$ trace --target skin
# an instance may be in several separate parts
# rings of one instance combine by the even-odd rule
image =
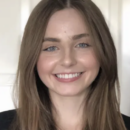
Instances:
[[[42,48],[37,64],[37,70],[40,78],[44,84],[48,87],[51,99],[57,111],[57,113],[53,110],[52,110],[56,121],[58,122],[58,126],[66,130],[73,130],[81,129],[82,123],[83,109],[85,102],[85,98],[88,91],[89,87],[96,77],[99,71],[100,65],[97,59],[93,48],[94,44],[89,30],[83,18],[79,12],[74,9],[71,8],[58,11],[52,15],[50,19],[45,33],[44,40]],[[66,83],[60,82],[54,77],[54,73],[55,74],[65,72],[84,72],[78,80],[72,82]],[[73,39],[73,36],[80,34],[87,34],[77,39]],[[56,38],[59,40],[54,42],[50,40],[48,42],[47,38]],[[51,51],[44,50],[50,47]],[[83,45],[80,43],[84,43]]]

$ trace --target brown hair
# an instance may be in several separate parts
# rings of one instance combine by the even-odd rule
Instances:
[[[16,109],[17,115],[15,120],[12,125],[11,129],[14,130],[57,130],[57,125],[53,118],[51,110],[52,104],[49,96],[47,87],[42,82],[39,77],[36,69],[36,65],[42,46],[42,42],[49,19],[55,12],[67,8],[72,8],[76,9],[83,15],[87,25],[88,25],[93,37],[94,42],[94,46],[95,52],[100,63],[100,70],[98,75],[95,80],[91,85],[90,90],[87,96],[86,101],[86,105],[84,110],[84,114],[86,118],[84,118],[85,125],[83,129],[90,130],[126,130],[120,111],[120,93],[117,68],[117,61],[116,50],[110,33],[107,25],[101,12],[95,4],[90,0],[42,0],[33,10],[26,25],[25,30],[22,41],[21,47],[16,81],[14,87],[14,101]]]

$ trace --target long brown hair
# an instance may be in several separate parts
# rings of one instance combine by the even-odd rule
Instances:
[[[126,130],[120,111],[120,88],[118,79],[117,62],[116,50],[114,45],[113,40],[107,25],[101,12],[97,6],[90,0],[42,0],[34,9],[31,14],[26,25],[25,30],[22,41],[19,59],[16,81],[14,87],[14,101],[17,114],[11,128],[13,130],[57,130],[57,125],[54,120],[51,110],[52,104],[49,95],[48,90],[44,83],[40,79],[36,69],[36,65],[41,49],[46,28],[50,17],[57,11],[67,8],[73,8],[78,10],[83,16],[87,26],[89,26],[94,42],[94,47],[96,55],[100,63],[100,70],[98,75],[93,83],[91,84],[89,92],[86,99],[86,105],[84,111],[85,118],[84,119],[85,125],[82,129],[91,130]]]

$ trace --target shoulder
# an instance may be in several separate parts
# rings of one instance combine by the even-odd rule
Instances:
[[[125,125],[128,130],[130,130],[130,117],[123,114],[122,115]]]
[[[0,112],[0,130],[8,130],[8,129],[16,114],[16,110],[7,110],[9,111]],[[128,130],[130,130],[130,117],[127,116],[123,114],[122,115],[125,125],[127,129]]]
[[[9,111],[0,112],[0,130],[7,130],[8,129],[16,114],[16,110],[7,110]]]

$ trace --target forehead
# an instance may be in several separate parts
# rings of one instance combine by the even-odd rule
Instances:
[[[49,36],[51,35],[55,36],[59,36],[59,37],[64,35],[66,34],[70,36],[73,35],[83,33],[88,33],[88,28],[83,17],[80,13],[80,12],[75,9],[71,8],[67,9],[61,10],[54,13],[51,17],[49,21],[46,29],[45,36]]]

